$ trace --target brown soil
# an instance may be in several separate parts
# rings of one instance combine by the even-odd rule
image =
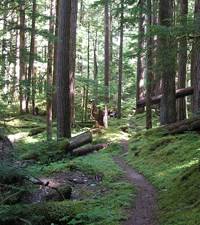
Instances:
[[[127,181],[131,183],[138,188],[138,195],[135,203],[130,210],[130,216],[129,220],[124,223],[124,225],[155,225],[157,224],[156,213],[156,191],[148,182],[145,178],[130,167],[125,163],[122,157],[118,156],[114,158],[115,162],[122,168],[123,168],[126,173],[127,177],[126,176]],[[129,151],[128,150],[128,144],[126,140],[122,140],[122,145],[125,152]]]

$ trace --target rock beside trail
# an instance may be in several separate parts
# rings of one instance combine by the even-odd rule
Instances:
[[[46,201],[62,201],[66,199],[70,199],[72,192],[72,188],[69,186],[65,184],[64,184],[60,186],[56,189],[49,188],[49,192],[46,196]]]

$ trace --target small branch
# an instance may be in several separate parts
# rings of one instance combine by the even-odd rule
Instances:
[[[44,183],[44,182],[39,179],[35,177],[34,178],[38,181],[33,181],[29,179],[28,179],[32,184],[37,185],[41,185],[47,187],[48,185],[48,187],[53,189],[57,191],[60,196],[61,196],[63,200],[66,200],[62,193],[55,187],[50,186],[49,183],[49,182]]]

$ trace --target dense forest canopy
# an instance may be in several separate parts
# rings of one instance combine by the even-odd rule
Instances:
[[[120,1],[69,1],[62,7],[63,1],[34,1],[22,0],[20,1],[2,1],[0,10],[1,16],[0,24],[1,28],[1,77],[0,81],[1,87],[1,115],[8,106],[17,112],[34,114],[47,113],[48,138],[51,139],[52,118],[58,113],[58,137],[71,135],[70,127],[75,127],[75,120],[86,121],[98,114],[100,109],[104,112],[105,104],[108,112],[115,111],[118,118],[146,110],[147,121],[146,128],[152,128],[152,109],[160,115],[160,124],[168,124],[186,119],[190,115],[195,115],[199,113],[199,65],[199,56],[197,51],[199,44],[199,1],[147,1],[143,0],[137,1],[130,1],[126,0]],[[62,17],[62,10],[66,10]],[[177,91],[182,94],[177,96]],[[152,102],[152,97],[157,100]]]

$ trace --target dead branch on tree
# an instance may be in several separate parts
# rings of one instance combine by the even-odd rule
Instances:
[[[184,88],[176,90],[176,98],[180,98],[194,94],[193,93],[193,87],[187,87],[189,88]],[[159,96],[154,96],[151,98],[151,102],[152,106],[154,104],[156,104],[160,103],[160,101],[162,97],[162,95],[157,95]],[[144,107],[146,104],[146,98],[142,98],[144,99],[139,99],[141,100],[137,101],[137,106],[140,107]]]

